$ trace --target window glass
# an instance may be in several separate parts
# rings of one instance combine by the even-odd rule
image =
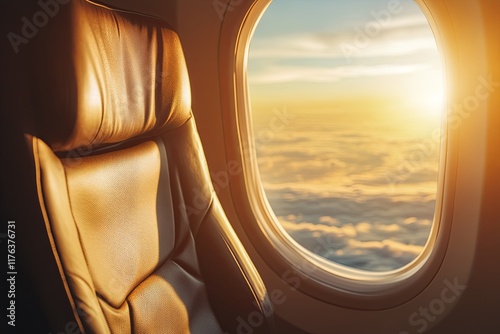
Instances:
[[[411,262],[420,254],[427,241],[434,218],[438,173],[443,94],[443,75],[435,39],[424,15],[414,1],[402,0],[381,1],[377,0],[274,0],[263,15],[252,37],[248,60],[248,82],[256,152],[261,181],[268,200],[279,222],[291,237],[303,247],[329,260],[351,267],[377,272],[397,269]]]

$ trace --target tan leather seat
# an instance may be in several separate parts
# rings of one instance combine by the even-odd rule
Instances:
[[[22,222],[30,240],[22,258],[31,288],[42,309],[30,311],[42,313],[53,333],[186,333],[247,333],[250,327],[253,333],[268,333],[272,310],[261,279],[227,220],[214,192],[191,110],[188,75],[179,39],[167,24],[154,18],[109,8],[82,0],[74,0],[60,5],[58,11],[22,51],[30,76],[25,87],[32,109],[28,114],[26,137],[30,152],[37,202],[26,208],[33,213],[31,222]],[[31,324],[39,331],[41,324]]]

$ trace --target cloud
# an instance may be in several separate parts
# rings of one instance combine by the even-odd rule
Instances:
[[[260,73],[253,75],[251,79],[253,84],[294,82],[336,82],[342,79],[352,78],[367,77],[389,76],[406,74],[416,72],[428,68],[428,66],[421,64],[408,64],[402,65],[382,64],[369,66],[361,65],[345,66],[333,67],[335,66],[312,67],[303,66],[277,65],[270,66]]]
[[[354,44],[359,31],[363,31],[365,27],[361,26],[348,26],[341,30],[327,30],[305,33],[301,32],[292,34],[276,36],[259,36],[252,41],[250,55],[252,59],[267,58],[277,58],[281,59],[294,58],[343,58],[344,56],[340,48],[340,44],[347,43]],[[435,49],[435,40],[432,35],[430,28],[425,18],[413,16],[394,20],[387,26],[381,29],[379,33],[370,38],[368,49],[391,45],[410,47],[410,49],[401,48],[397,50],[391,48],[385,53],[374,53],[378,56],[382,55],[389,56],[407,54],[419,50]]]
[[[398,135],[399,141],[381,137],[378,132],[357,130],[333,131],[325,120],[320,131],[313,131],[303,125],[299,116],[297,126],[290,124],[286,130],[276,134],[275,140],[259,148],[258,160],[267,197],[275,214],[287,232],[301,245],[309,250],[335,262],[358,268],[374,271],[392,270],[410,263],[420,252],[427,241],[432,224],[436,196],[437,156],[428,156],[421,162],[424,168],[410,177],[399,186],[392,188],[384,174],[400,163],[400,156],[412,151],[419,138],[404,139]],[[346,124],[340,124],[340,128],[347,128]]]
[[[319,218],[319,222],[322,223],[333,226],[337,226],[340,225],[340,222],[336,219],[329,216],[322,216]]]
[[[393,270],[410,263],[422,252],[424,246],[399,241],[387,238],[387,234],[393,233],[400,229],[400,225],[378,225],[376,234],[372,233],[373,227],[370,223],[348,224],[339,227],[321,224],[290,222],[282,219],[281,223],[288,233],[305,248],[332,261],[365,270],[376,271]],[[365,240],[364,233],[376,238]]]
[[[379,33],[372,37],[363,37],[361,44],[359,31],[364,30],[363,26],[348,26],[341,30],[328,30],[312,32],[301,32],[287,35],[275,36],[259,36],[252,41],[249,56],[249,81],[254,84],[293,82],[336,82],[343,79],[371,76],[387,76],[411,73],[426,69],[439,64],[435,40],[428,24],[424,17],[420,16],[395,17],[390,24],[382,28]],[[357,50],[351,55],[346,56],[345,47]],[[309,66],[304,66],[305,62],[314,60],[316,64]]]

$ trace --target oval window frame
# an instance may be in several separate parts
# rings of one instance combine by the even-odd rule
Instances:
[[[440,220],[433,224],[433,232],[423,253],[409,265],[393,271],[380,273],[368,272],[339,265],[342,268],[325,268],[322,261],[331,262],[320,257],[316,260],[308,254],[305,256],[295,247],[294,242],[274,220],[273,213],[267,201],[258,176],[252,137],[246,70],[249,42],[260,17],[272,0],[256,0],[238,11],[227,12],[222,25],[220,45],[234,45],[232,54],[220,53],[219,69],[222,80],[222,92],[227,88],[227,82],[231,82],[232,97],[222,96],[222,109],[233,109],[233,114],[222,113],[226,129],[230,129],[225,138],[237,139],[240,145],[237,149],[226,147],[228,157],[238,157],[243,169],[242,176],[231,186],[232,200],[241,221],[246,222],[240,225],[250,239],[253,247],[271,270],[286,282],[289,275],[296,277],[301,283],[297,289],[313,298],[325,301],[333,305],[369,310],[390,308],[409,301],[426,288],[438,271],[444,259],[451,229],[455,191],[454,180],[456,173],[456,163],[446,164],[448,160],[458,160],[457,149],[448,150],[448,142],[459,136],[457,131],[448,132],[450,127],[446,126],[446,139],[441,142],[440,166],[435,216]],[[434,32],[446,76],[446,82],[451,81],[443,48],[443,41],[433,17],[422,0],[416,0]],[[233,28],[236,21],[240,27],[238,31]],[[447,199],[448,206],[443,204],[443,198]],[[447,19],[449,24],[451,20],[440,16],[440,20]]]

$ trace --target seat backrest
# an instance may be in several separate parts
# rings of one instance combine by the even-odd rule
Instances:
[[[271,309],[264,285],[244,249],[227,220],[214,192],[191,110],[188,74],[178,36],[167,24],[155,18],[113,9],[84,0],[74,0],[60,5],[57,12],[23,51],[30,55],[27,64],[32,74],[27,87],[33,107],[28,117],[26,136],[32,159],[38,203],[32,206],[41,218],[33,221],[44,234],[34,234],[30,252],[26,257],[34,287],[53,332],[65,332],[69,326],[87,333],[238,333],[243,329],[241,320],[252,314],[255,319],[253,333],[267,332]]]

